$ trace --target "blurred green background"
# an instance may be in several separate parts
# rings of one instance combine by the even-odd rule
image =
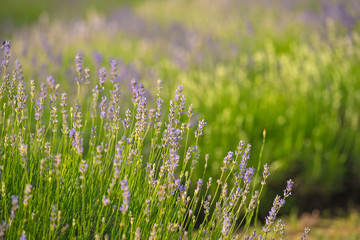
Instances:
[[[100,13],[107,13],[114,9],[124,5],[131,6],[135,5],[141,1],[139,0],[108,0],[105,2],[97,0],[31,0],[27,1],[17,0],[6,1],[6,0],[1,2],[2,7],[0,9],[0,29],[2,34],[11,32],[15,28],[35,23],[38,21],[42,14],[46,14],[50,15],[52,19],[62,19],[62,21],[71,20],[75,18],[80,18],[84,17],[87,11],[94,9]]]
[[[48,1],[42,0],[24,1],[2,1],[0,12],[0,40],[11,39],[15,57],[21,60],[26,78],[42,82],[47,74],[53,74],[65,90],[74,92],[74,60],[76,52],[81,52],[84,57],[84,65],[89,66],[95,82],[98,68],[105,66],[110,72],[110,60],[115,58],[120,64],[119,81],[127,83],[133,78],[145,83],[151,98],[155,91],[154,85],[158,77],[164,81],[164,98],[166,103],[179,84],[183,85],[188,103],[194,103],[197,119],[206,118],[205,134],[200,147],[202,155],[210,154],[211,167],[208,175],[219,176],[221,161],[228,151],[234,151],[241,138],[252,144],[251,164],[256,167],[262,140],[262,131],[266,128],[267,132],[263,163],[270,163],[271,174],[263,208],[269,209],[275,194],[281,192],[288,177],[295,180],[295,193],[288,206],[293,207],[301,212],[327,208],[345,208],[360,201],[360,116],[360,3],[355,0],[342,1],[278,0],[271,1],[251,0],[137,1]],[[128,89],[124,89],[124,106],[128,105],[131,98],[125,97]]]

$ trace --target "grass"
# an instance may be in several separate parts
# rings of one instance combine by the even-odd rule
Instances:
[[[205,178],[209,155],[205,155],[205,166],[200,179],[195,174],[201,154],[198,143],[206,124],[204,120],[199,121],[196,128],[192,125],[193,105],[186,104],[183,88],[179,86],[170,102],[167,117],[162,109],[162,80],[157,81],[156,103],[148,103],[144,85],[131,80],[131,97],[133,105],[130,109],[122,109],[118,81],[118,68],[116,61],[112,61],[111,72],[100,68],[98,83],[89,74],[89,68],[83,68],[83,57],[78,53],[75,58],[76,78],[73,85],[77,85],[76,103],[72,106],[68,101],[68,94],[61,91],[61,85],[50,75],[39,87],[35,81],[26,82],[21,62],[17,60],[12,65],[9,40],[3,43],[2,75],[0,98],[2,107],[1,118],[1,168],[0,237],[8,239],[120,239],[163,239],[242,238],[247,235],[263,237],[283,236],[284,226],[280,220],[275,224],[279,210],[285,203],[285,199],[291,195],[293,181],[289,179],[282,196],[277,195],[262,230],[258,232],[252,232],[252,222],[257,219],[257,212],[264,186],[270,173],[266,163],[263,168],[261,184],[255,182],[259,174],[260,163],[255,176],[254,168],[248,166],[251,146],[240,140],[235,152],[229,151],[223,161],[220,178]],[[89,90],[90,99],[80,91],[82,87]],[[196,181],[196,188],[190,185]],[[245,228],[238,232],[241,225]],[[217,190],[211,191],[212,185]]]
[[[265,217],[271,205],[271,200],[287,178],[294,178],[297,198],[289,201],[287,206],[296,206],[302,211],[322,207],[344,206],[350,198],[358,198],[359,166],[357,159],[359,152],[359,115],[357,107],[359,103],[359,36],[358,6],[356,1],[333,1],[325,3],[310,1],[294,1],[286,4],[282,1],[272,1],[270,8],[266,2],[238,1],[197,1],[145,1],[102,16],[103,8],[83,13],[83,18],[66,22],[57,19],[50,13],[50,21],[43,21],[24,29],[13,29],[14,54],[23,62],[25,79],[34,79],[38,86],[50,73],[69,94],[69,101],[75,105],[77,93],[73,80],[76,75],[73,64],[75,51],[81,53],[93,79],[103,65],[110,70],[110,59],[116,59],[119,64],[119,83],[123,92],[130,90],[129,81],[133,77],[149,86],[154,85],[154,79],[161,78],[164,82],[163,99],[170,99],[180,83],[187,94],[187,100],[199,109],[193,117],[193,125],[205,117],[207,124],[204,138],[198,140],[197,144],[202,151],[198,170],[193,173],[195,180],[202,177],[205,153],[209,153],[209,164],[205,177],[220,178],[220,169],[225,149],[236,149],[239,138],[252,143],[252,156],[259,156],[262,143],[262,129],[267,129],[267,141],[262,157],[264,162],[268,162],[272,173],[272,180],[269,187],[263,192],[265,209],[261,214]],[[128,97],[120,96],[124,108],[132,108],[132,103]],[[149,90],[146,97],[154,102],[157,93]],[[81,88],[81,95],[92,96],[86,86]],[[249,164],[258,166],[258,157],[252,157]],[[345,192],[343,201],[336,201],[336,196]],[[170,104],[166,100],[163,107],[168,109]],[[80,104],[86,106],[85,100]]]

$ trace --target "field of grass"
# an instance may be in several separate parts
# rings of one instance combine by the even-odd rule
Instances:
[[[206,123],[202,118],[193,128],[193,105],[187,102],[180,84],[169,102],[169,110],[164,115],[162,94],[163,84],[159,79],[156,84],[156,101],[149,101],[144,84],[131,80],[131,93],[127,97],[130,107],[123,110],[121,84],[117,81],[119,70],[116,60],[111,62],[111,72],[101,67],[98,82],[90,77],[90,68],[84,68],[82,55],[78,53],[75,58],[75,78],[76,92],[73,96],[66,93],[50,74],[40,86],[34,80],[26,81],[23,68],[19,60],[13,61],[10,41],[4,41],[2,48],[0,98],[1,134],[1,185],[0,238],[13,239],[143,239],[194,239],[217,238],[223,239],[257,237],[284,236],[284,223],[276,216],[291,193],[294,182],[289,178],[281,195],[277,195],[260,231],[252,230],[252,222],[256,225],[263,189],[270,174],[268,164],[259,165],[257,169],[249,166],[251,145],[241,139],[235,152],[229,151],[220,168],[221,176],[214,179],[205,175],[210,156],[205,154],[205,164],[198,163],[201,156],[199,143]],[[305,227],[304,238],[310,231]],[[255,183],[259,176],[262,184]],[[83,87],[89,92],[84,94]],[[199,168],[202,172],[199,179]],[[87,94],[92,98],[85,98]]]
[[[192,181],[188,186],[194,192],[198,179],[222,178],[221,168],[228,151],[235,152],[240,138],[252,144],[249,165],[258,169],[265,163],[269,164],[270,172],[269,183],[262,193],[260,216],[264,219],[272,205],[274,196],[285,187],[286,180],[290,178],[294,180],[293,198],[289,199],[285,213],[295,210],[301,212],[321,209],[346,208],[349,203],[360,201],[360,179],[359,174],[360,138],[360,34],[360,4],[355,1],[270,1],[196,1],[139,1],[131,5],[102,5],[96,1],[86,7],[79,1],[70,12],[78,10],[79,14],[67,19],[54,12],[56,5],[42,5],[44,9],[36,9],[36,17],[24,19],[8,16],[4,24],[12,18],[15,27],[3,28],[3,35],[11,38],[13,58],[21,61],[25,82],[33,78],[37,89],[51,74],[62,90],[68,92],[68,101],[74,106],[78,100],[84,112],[91,116],[91,102],[94,95],[94,87],[99,78],[99,72],[104,66],[108,73],[108,78],[118,83],[121,94],[119,100],[122,111],[133,108],[130,80],[134,78],[145,85],[145,97],[154,104],[158,98],[155,86],[158,78],[163,81],[162,99],[163,117],[171,113],[173,94],[181,86],[187,102],[194,105],[194,115],[189,123],[191,128],[196,128],[200,120],[205,119],[206,125],[201,139],[189,138],[186,144],[178,149],[180,156],[185,154],[187,146],[196,145],[199,149],[199,166],[192,173]],[[75,53],[80,53],[83,65],[90,68],[90,85],[78,87],[74,78],[79,78],[74,61]],[[85,156],[91,156],[89,142],[90,136],[90,121],[87,128],[83,128]],[[109,75],[114,67],[113,58],[119,71],[115,77]],[[266,129],[266,142],[260,159],[264,129]],[[144,155],[152,152],[144,141]],[[207,168],[204,172],[205,154],[209,154]],[[236,177],[229,177],[229,185],[236,183]],[[108,80],[104,87],[115,88]],[[58,141],[59,134],[54,134],[52,142]],[[216,187],[211,187],[208,192],[214,194]],[[261,178],[253,180],[259,186]],[[42,10],[47,10],[48,14],[39,14]],[[69,3],[61,7],[66,10]],[[51,120],[50,114],[43,116]]]

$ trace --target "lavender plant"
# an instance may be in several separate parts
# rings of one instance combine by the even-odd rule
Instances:
[[[60,93],[60,85],[50,76],[39,87],[31,80],[29,96],[19,61],[11,72],[10,59],[10,42],[6,41],[3,46],[3,59],[1,63],[0,112],[0,132],[2,140],[0,144],[0,176],[1,186],[0,209],[0,238],[5,239],[191,239],[264,239],[277,237],[284,238],[284,223],[277,219],[277,214],[291,193],[293,181],[289,180],[282,196],[277,196],[261,230],[250,229],[254,214],[260,201],[262,190],[269,175],[268,165],[264,165],[260,191],[255,189],[254,168],[248,166],[251,146],[241,140],[235,152],[230,151],[224,159],[220,179],[204,178],[210,155],[205,155],[205,169],[200,179],[193,179],[201,156],[198,141],[206,124],[205,120],[200,120],[196,129],[192,128],[193,105],[187,105],[180,85],[176,91],[174,99],[170,100],[168,115],[163,115],[161,92],[163,82],[158,79],[156,105],[152,108],[146,97],[144,85],[131,80],[133,109],[121,109],[120,92],[116,79],[117,65],[113,64],[111,75],[111,84],[106,83],[108,79],[105,68],[101,68],[99,74],[99,84],[93,87],[92,98],[81,104],[80,88],[83,83],[90,84],[90,72],[87,67],[83,73],[82,58],[78,53],[75,59],[77,76],[74,80],[79,90],[74,106],[69,105],[66,92]],[[196,188],[191,187],[191,181],[196,181]],[[309,234],[306,228],[304,239]],[[210,190],[213,184],[216,190]]]

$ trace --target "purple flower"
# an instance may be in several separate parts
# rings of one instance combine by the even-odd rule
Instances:
[[[259,192],[256,190],[254,194],[251,199],[247,209],[247,212],[250,212],[254,210],[257,205],[257,201],[259,196]]]
[[[73,126],[74,128],[79,130],[82,126],[82,117],[81,106],[79,102],[77,102],[75,106],[73,117]]]
[[[268,165],[266,163],[264,166],[263,174],[262,172],[263,178],[262,182],[261,180],[261,185],[265,185],[266,184],[266,180],[270,174]]]
[[[134,240],[140,240],[141,236],[141,231],[140,227],[137,227],[135,233]]]
[[[199,179],[197,183],[197,187],[195,191],[195,195],[196,194],[200,191],[200,189],[203,184],[203,180],[201,179]]]
[[[206,199],[203,203],[204,212],[206,216],[209,215],[210,211],[211,195],[208,195],[207,200]]]
[[[102,201],[104,205],[105,206],[109,205],[111,203],[109,198],[105,198],[107,197],[104,195],[103,196],[103,200]]]
[[[308,235],[310,231],[310,228],[309,227],[305,227],[303,235],[301,236],[301,240],[308,240]]]
[[[75,60],[76,70],[79,74],[82,72],[82,58],[80,54],[81,53],[77,53]]]
[[[130,124],[131,116],[131,110],[129,109],[127,109],[125,113],[125,117],[127,117],[122,121],[123,125],[124,130],[125,129],[129,128]]]
[[[274,200],[273,203],[273,205],[270,211],[268,216],[266,217],[265,222],[265,226],[263,227],[263,231],[266,233],[270,232],[270,228],[272,224],[273,224],[276,219],[277,214],[281,207],[285,204],[285,200],[280,198],[281,197],[277,195]]]
[[[83,140],[81,136],[81,133],[77,131],[76,130],[73,134],[71,139],[73,140],[72,143],[72,145],[78,154],[80,155],[82,154],[84,149],[83,148]]]
[[[188,108],[188,110],[187,115],[190,120],[193,114],[193,106],[191,103]]]
[[[34,108],[35,110],[35,118],[38,122],[42,117],[44,109],[44,101],[41,97],[38,99],[36,99]]]
[[[250,167],[252,168],[248,168],[245,173],[244,178],[244,182],[245,184],[249,184],[251,182],[253,174],[254,174],[254,168]]]
[[[276,224],[275,229],[274,228],[275,232],[276,232],[280,233],[280,237],[283,238],[284,238],[285,230],[285,223],[280,219],[279,219]]]
[[[165,200],[166,190],[166,185],[164,184],[165,185],[160,185],[159,188],[158,192],[157,190],[159,202],[161,202]]]
[[[163,102],[164,101],[160,98],[158,98],[157,101],[157,107],[155,115],[155,128],[159,133],[160,129],[161,125],[162,125],[161,120],[161,109]]]
[[[200,121],[199,121],[197,130],[195,132],[195,137],[198,138],[201,136],[202,136],[203,132],[204,125],[205,127],[206,125],[206,121],[205,123],[204,119]]]
[[[5,234],[6,228],[7,230],[8,226],[7,222],[3,220],[1,225],[0,226],[0,238],[3,238]]]
[[[180,84],[175,92],[175,99],[174,97],[175,102],[178,102],[182,92],[183,90],[183,88]]]
[[[103,66],[99,71],[99,83],[100,87],[104,87],[103,86],[105,83],[106,75],[107,73],[105,68]]]
[[[223,220],[222,234],[223,236],[227,236],[229,232],[231,225],[230,218],[226,215],[224,215]]]
[[[86,85],[90,84],[90,72],[89,68],[85,68],[84,72],[85,70],[85,84],[88,84]]]
[[[65,92],[64,91],[61,95],[61,99],[60,106],[64,108],[68,105],[67,102],[67,93]]]
[[[18,204],[18,196],[13,196],[15,195],[11,196],[12,201],[12,205],[15,206]]]
[[[175,104],[173,100],[170,100],[170,104],[168,117],[169,123],[172,123],[174,121],[175,111]]]
[[[4,53],[4,60],[2,60],[2,65],[5,69],[6,68],[9,66],[9,60],[11,55],[12,55],[10,51],[11,45],[10,46],[10,41],[8,40],[3,43]]]
[[[146,97],[142,96],[143,95],[138,95],[138,97],[136,101],[137,103],[137,109],[135,117],[136,121],[135,123],[136,127],[135,135],[139,138],[143,137],[142,136],[142,134],[145,130],[147,123],[148,115],[147,102]]]
[[[125,213],[127,212],[129,208],[130,198],[130,192],[128,184],[128,182],[126,179],[121,181],[120,182],[122,193],[123,199],[123,203],[119,210],[123,213]]]
[[[99,105],[100,109],[100,118],[103,119],[105,118],[106,110],[106,101],[107,99],[105,95],[104,98],[103,96]]]
[[[69,134],[69,138],[73,139],[74,135],[76,131],[74,128],[70,130]]]
[[[25,231],[23,231],[21,236],[20,239],[21,240],[26,240],[27,238]]]
[[[248,144],[242,156],[242,158],[241,162],[239,166],[239,175],[241,178],[244,172],[249,159],[250,159],[250,154],[251,146],[252,145]]]
[[[77,84],[81,84],[83,80],[83,78],[80,78],[80,79],[77,77],[75,77],[75,81]]]
[[[233,152],[231,151],[229,151],[227,155],[224,159],[223,161],[224,165],[225,166],[220,169],[223,171],[225,171],[227,169],[227,165],[230,163],[233,158]]]
[[[158,79],[157,82],[157,97],[160,98],[160,96],[162,88],[162,80]]]
[[[235,151],[235,155],[238,156],[241,154],[244,144],[245,146],[245,141],[244,140],[240,140],[238,146],[237,145],[237,150]]]
[[[167,169],[170,176],[174,176],[175,174],[175,172],[178,166],[178,164],[180,157],[176,154],[176,150],[172,148],[171,150],[170,148],[170,153],[169,160],[166,165],[168,165]]]
[[[31,193],[32,189],[32,185],[30,184],[26,184],[24,192],[24,201],[23,199],[24,206],[27,206],[29,201],[32,196]]]
[[[286,198],[291,195],[291,193],[292,187],[294,183],[290,178],[287,182],[287,186],[285,190],[284,188],[284,198]]]
[[[50,231],[54,231],[55,230],[57,226],[56,221],[57,223],[58,218],[57,211],[58,213],[58,208],[56,204],[54,204],[51,206],[50,221]]]
[[[186,192],[187,188],[186,185],[181,184],[180,186],[179,184],[178,190],[179,188],[179,192]]]
[[[118,63],[114,60],[112,60],[111,63],[111,81],[114,83],[116,81],[118,74]]]
[[[9,224],[10,226],[13,221],[14,221],[15,217],[15,213],[16,211],[19,207],[18,200],[18,196],[13,196],[15,195],[11,196],[12,201],[12,205],[10,213]]]
[[[80,164],[79,170],[82,175],[86,175],[84,174],[86,173],[89,166],[90,165],[86,163],[85,160],[82,160]]]
[[[179,110],[178,114],[181,115],[185,114],[184,113],[185,108],[185,104],[186,98],[184,94],[182,95],[181,96],[181,100],[178,108]]]
[[[15,61],[16,64],[14,72],[13,70],[13,75],[16,79],[20,81],[24,80],[23,71],[23,69],[19,60],[17,58]]]
[[[229,202],[230,207],[236,206],[235,205],[240,197],[243,193],[243,191],[239,188],[241,187],[237,187],[235,192],[233,192],[230,194],[230,198],[231,200]]]
[[[8,67],[9,63],[9,61],[7,60],[2,60],[1,65],[5,67]]]
[[[210,176],[207,183],[207,189],[209,189],[212,183],[212,179]]]
[[[114,85],[115,89],[111,91],[110,91],[112,99],[113,105],[116,105],[120,100],[121,91],[120,93],[120,87],[118,83],[114,83]]]

